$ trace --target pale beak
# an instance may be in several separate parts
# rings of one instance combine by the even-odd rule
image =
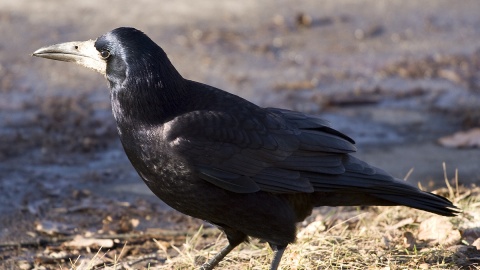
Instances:
[[[38,57],[68,62],[73,62],[85,67],[92,69],[104,75],[106,74],[106,61],[100,57],[100,53],[96,49],[94,45],[95,41],[93,40],[90,40],[82,42],[69,42],[58,44],[53,45],[46,47],[41,48],[35,51],[32,55]]]

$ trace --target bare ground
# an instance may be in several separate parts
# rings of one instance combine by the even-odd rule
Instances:
[[[263,106],[284,107],[321,115],[331,121],[335,127],[355,138],[359,144],[358,156],[402,178],[415,168],[408,179],[430,189],[444,185],[442,163],[446,162],[448,179],[453,179],[456,167],[468,201],[479,199],[472,186],[480,182],[478,149],[451,149],[438,145],[438,139],[460,130],[468,130],[479,126],[480,78],[480,7],[476,1],[462,1],[453,5],[448,1],[390,1],[386,3],[374,1],[323,1],[321,5],[316,1],[221,1],[188,1],[162,2],[143,0],[132,4],[124,0],[113,3],[94,1],[67,2],[61,1],[0,1],[0,166],[0,269],[54,269],[71,267],[70,259],[75,260],[80,255],[89,261],[101,244],[91,243],[81,247],[66,246],[78,235],[114,241],[106,258],[114,258],[128,241],[125,253],[128,262],[149,254],[158,254],[162,246],[151,239],[160,239],[167,252],[154,265],[171,267],[167,255],[182,258],[174,248],[186,244],[185,231],[194,234],[202,223],[171,210],[147,191],[124,155],[115,133],[115,125],[111,116],[107,86],[103,78],[89,71],[67,64],[30,58],[29,54],[39,47],[59,42],[94,38],[118,26],[134,26],[144,31],[166,50],[176,66],[185,77],[207,83],[237,94]],[[462,238],[450,246],[474,243],[464,237],[465,228],[478,228],[478,224],[462,223],[452,220],[455,230],[461,228]],[[357,225],[344,228],[351,234],[339,234],[364,247],[383,246],[373,243],[355,242],[359,232]],[[205,224],[207,230],[200,233],[206,240],[189,254],[195,254],[217,235]],[[249,267],[267,265],[270,259],[267,249],[260,243],[262,254]],[[476,260],[458,261],[451,259],[445,267],[474,267]],[[315,239],[334,237],[336,232],[325,227]],[[243,247],[240,257],[254,255],[255,245]],[[357,258],[351,253],[326,253],[335,256]],[[331,210],[321,210],[311,221],[322,218]],[[478,217],[478,210],[471,206],[469,215]],[[409,226],[416,226],[422,222],[415,218]],[[343,268],[336,263],[320,267]],[[399,269],[408,268],[400,261],[396,264]],[[365,241],[377,238],[369,233]],[[188,268],[195,264],[190,261],[183,265]],[[372,209],[367,212],[379,214],[379,210]],[[403,241],[402,235],[391,241]],[[353,265],[344,268],[365,268]],[[339,223],[349,219],[340,217]]]

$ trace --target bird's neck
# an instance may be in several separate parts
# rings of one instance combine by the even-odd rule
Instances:
[[[137,77],[127,81],[121,85],[112,86],[111,93],[112,111],[119,127],[122,125],[157,125],[162,124],[171,119],[178,113],[181,112],[188,94],[184,79],[176,72],[159,76],[159,74],[153,72],[146,76],[142,76],[139,82]]]

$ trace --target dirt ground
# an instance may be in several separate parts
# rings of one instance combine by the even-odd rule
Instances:
[[[203,223],[172,211],[148,191],[127,160],[117,138],[115,124],[110,111],[109,95],[106,80],[94,72],[69,64],[30,57],[33,51],[43,46],[68,41],[93,39],[118,26],[132,26],[142,30],[161,46],[184,77],[219,87],[266,107],[282,107],[320,115],[331,121],[333,126],[357,140],[359,151],[357,156],[401,178],[413,171],[408,180],[430,188],[443,186],[442,162],[446,164],[448,177],[452,179],[457,168],[460,184],[480,184],[480,154],[477,147],[446,148],[438,143],[439,138],[480,126],[480,6],[477,0],[456,2],[446,1],[353,1],[347,0],[307,1],[232,1],[155,1],[151,0],[106,2],[98,1],[7,1],[0,1],[0,155],[0,268],[17,269],[19,260],[25,262],[24,269],[30,269],[35,265],[48,265],[52,257],[39,255],[45,245],[55,246],[86,232],[98,235],[112,234],[128,236],[134,232],[144,232],[147,238],[153,227],[167,235],[194,230]],[[138,245],[136,252],[143,253],[158,247]],[[76,254],[62,255],[58,247],[62,261]]]

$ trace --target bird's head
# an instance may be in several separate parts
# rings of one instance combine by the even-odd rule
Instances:
[[[34,52],[33,56],[68,62],[73,62],[103,74],[110,83],[112,102],[112,109],[117,120],[134,118],[138,121],[142,120],[152,122],[162,121],[168,118],[183,102],[184,98],[187,94],[184,80],[171,63],[163,50],[144,33],[134,28],[121,27],[113,30],[95,39],[81,42],[69,42],[43,47]]]
[[[95,40],[67,42],[44,47],[37,50],[33,53],[33,56],[68,62],[73,62],[98,72],[106,76],[110,83],[112,88],[122,86],[128,79],[133,80],[136,78],[144,78],[146,84],[155,84],[147,87],[163,88],[163,82],[168,77],[174,77],[179,76],[163,50],[144,33],[134,28],[122,27],[113,30],[99,37]]]

